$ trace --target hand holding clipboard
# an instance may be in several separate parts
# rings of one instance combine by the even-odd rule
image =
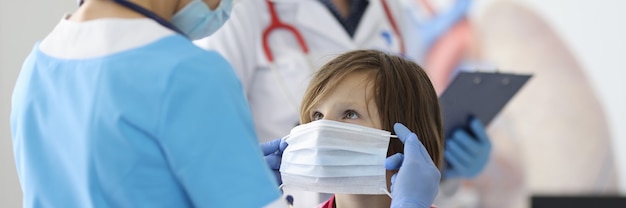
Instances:
[[[485,166],[489,159],[491,150],[491,143],[483,125],[487,125],[502,109],[505,105],[528,80],[532,76],[524,75],[504,74],[500,73],[460,72],[439,99],[443,118],[443,126],[446,142],[444,153],[445,165],[444,178],[472,178],[478,175]]]
[[[443,118],[443,126],[445,137],[448,138],[453,131],[458,128],[462,128],[467,125],[469,116],[477,117],[486,127],[503,108],[506,104],[533,75],[521,75],[502,73],[468,72],[460,72],[454,79],[439,99]]]

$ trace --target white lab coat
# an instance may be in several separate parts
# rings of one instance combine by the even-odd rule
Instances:
[[[274,56],[274,65],[277,70],[272,70],[263,50],[263,32],[270,22],[270,13],[264,0],[248,0],[235,5],[230,19],[220,30],[210,37],[196,42],[199,46],[219,51],[233,66],[240,78],[251,108],[256,130],[261,142],[283,137],[295,126],[299,123],[299,107],[303,94],[314,71],[337,55],[351,50],[362,49],[375,49],[395,54],[400,53],[400,42],[395,34],[379,0],[371,0],[352,39],[327,8],[317,0],[274,0],[277,13],[281,21],[294,26],[302,35],[310,50],[309,60],[313,61],[310,65],[297,42],[294,35],[282,29],[274,30],[269,37],[270,47]],[[402,7],[397,0],[387,0],[396,22],[401,25],[404,18],[398,14]]]

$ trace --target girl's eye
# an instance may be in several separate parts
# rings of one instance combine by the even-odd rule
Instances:
[[[344,113],[344,119],[358,119],[359,117],[358,113],[357,112],[352,110],[349,110]]]
[[[312,120],[315,121],[323,119],[324,115],[322,113],[318,112],[314,112],[312,115]]]

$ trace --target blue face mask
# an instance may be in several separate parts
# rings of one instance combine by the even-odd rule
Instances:
[[[183,33],[193,40],[201,39],[210,35],[219,29],[229,18],[232,7],[233,0],[221,0],[220,4],[215,10],[211,11],[207,5],[201,0],[193,0],[172,17],[171,23],[179,29]]]

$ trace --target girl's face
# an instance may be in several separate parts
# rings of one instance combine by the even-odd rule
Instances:
[[[331,92],[315,106],[314,106],[309,114],[312,121],[324,119],[361,125],[378,129],[382,129],[381,119],[378,112],[374,97],[373,85],[368,75],[363,72],[355,72],[345,76],[332,92]]]
[[[323,99],[319,101],[317,105],[313,107],[309,115],[312,121],[324,119],[356,124],[378,129],[382,129],[382,123],[374,97],[373,83],[366,72],[355,72],[345,76],[334,89]],[[387,207],[390,202],[388,196],[384,195],[376,195],[376,202],[383,202]],[[391,184],[391,176],[397,171],[386,171],[387,185],[388,189]],[[372,200],[374,195],[356,195],[358,200]],[[335,196],[343,198],[351,194],[340,194]]]

